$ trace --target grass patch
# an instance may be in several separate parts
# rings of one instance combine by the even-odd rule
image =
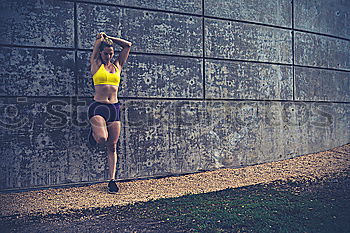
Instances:
[[[193,195],[188,195],[180,198],[164,199],[141,204],[137,204],[137,208],[131,209],[138,218],[153,218],[190,231],[197,232],[319,232],[350,232],[349,195],[343,195],[333,196],[326,192],[309,192],[295,193],[289,190],[278,190],[274,185],[258,185],[237,189],[229,189],[217,192]]]

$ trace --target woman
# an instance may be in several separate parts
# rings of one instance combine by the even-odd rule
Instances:
[[[90,58],[91,70],[95,90],[94,101],[89,107],[88,111],[91,128],[89,135],[89,141],[91,145],[96,146],[98,143],[107,146],[109,173],[108,191],[111,193],[116,193],[119,189],[115,180],[117,157],[116,150],[116,146],[120,133],[121,126],[120,117],[120,105],[118,102],[117,94],[120,81],[120,73],[124,64],[126,63],[132,43],[122,39],[108,36],[104,33],[99,33],[95,41],[92,54]],[[114,53],[113,43],[121,46],[122,50],[117,58],[113,63],[112,60]]]

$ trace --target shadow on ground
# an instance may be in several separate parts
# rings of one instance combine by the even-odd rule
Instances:
[[[62,213],[42,216],[37,215],[4,217],[0,220],[0,227],[3,232],[88,232],[92,231],[99,232],[328,232],[350,232],[350,186],[349,171],[326,180],[300,181],[293,182],[277,181],[267,184],[262,184],[208,193],[191,195],[175,198],[169,198],[123,206],[113,206],[102,208],[92,208],[80,210],[70,210],[66,214]]]

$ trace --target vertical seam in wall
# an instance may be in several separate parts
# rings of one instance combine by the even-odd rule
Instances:
[[[204,1],[206,0],[202,0],[202,47],[203,51],[202,56],[203,56],[202,60],[203,64],[202,69],[203,87],[203,100],[207,99],[206,98],[206,94],[205,81],[206,81],[205,76],[205,24],[204,9],[205,5]]]
[[[295,51],[294,34],[294,0],[291,0],[292,8],[292,69],[293,85],[293,101],[295,101],[296,84],[295,77]]]
[[[77,39],[78,41],[77,29],[78,25],[77,18],[77,3],[75,0],[74,5],[74,44],[75,62],[74,66],[75,84],[75,95],[78,95],[78,72],[77,63],[78,55],[77,57],[78,44]]]
[[[206,103],[205,98],[206,100],[205,85],[205,30],[204,10],[205,5],[204,2],[206,0],[202,0],[202,51],[203,49],[202,54],[202,75],[203,83],[202,81],[203,89],[203,95],[204,105],[204,109],[206,109]],[[199,159],[199,169],[203,169],[203,156],[201,152]],[[202,127],[200,127],[200,133],[202,136]],[[197,169],[198,171],[198,166]]]
[[[75,0],[73,5],[74,11],[73,19],[73,23],[74,45],[74,73],[75,79],[74,92],[77,97],[78,95],[78,87],[77,79],[78,81],[77,62],[77,29],[76,31],[77,25],[77,4]],[[72,127],[70,130],[70,134],[73,134],[77,132],[77,128],[76,127]],[[70,160],[70,156],[69,149],[67,149],[67,158],[68,162]],[[76,108],[77,112],[77,118],[78,116],[78,107]],[[69,140],[68,140],[69,142],[71,141]],[[71,103],[72,105],[72,100]]]

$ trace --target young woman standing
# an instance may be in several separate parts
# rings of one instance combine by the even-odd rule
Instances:
[[[129,55],[132,43],[122,39],[108,36],[103,32],[98,34],[94,45],[92,54],[90,58],[91,69],[91,73],[93,80],[95,90],[94,101],[89,107],[88,111],[91,128],[89,135],[89,143],[94,146],[98,144],[106,145],[107,149],[108,157],[109,176],[108,191],[111,193],[116,193],[119,189],[115,180],[117,158],[116,149],[116,145],[119,138],[121,128],[120,115],[120,104],[118,101],[118,89],[120,81],[120,74],[123,66],[126,62]],[[123,48],[118,57],[115,61],[111,61],[114,55],[114,44],[120,45]]]

